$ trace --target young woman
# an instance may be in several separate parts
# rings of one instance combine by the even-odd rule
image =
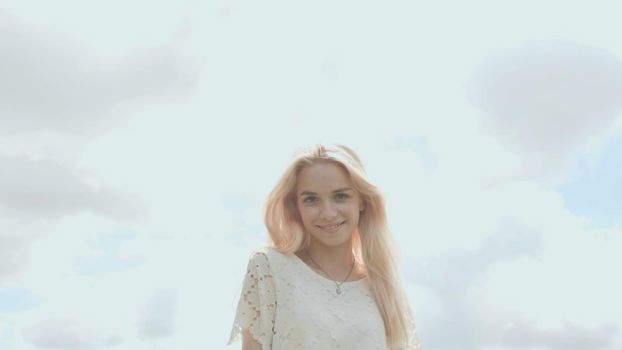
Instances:
[[[297,154],[269,196],[265,206],[265,222],[269,235],[269,246],[251,254],[230,338],[229,345],[241,337],[243,350],[352,349],[420,349],[413,317],[401,284],[396,256],[387,223],[384,201],[379,189],[368,180],[359,157],[348,147],[341,145],[329,147],[318,145]]]

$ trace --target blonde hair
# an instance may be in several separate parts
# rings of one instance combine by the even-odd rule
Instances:
[[[269,244],[279,251],[285,253],[294,253],[307,249],[311,239],[309,234],[305,234],[297,207],[295,190],[299,173],[304,167],[321,162],[331,162],[340,166],[347,172],[354,188],[360,195],[364,204],[364,209],[360,214],[357,230],[352,235],[352,250],[355,260],[366,269],[371,292],[376,302],[383,320],[387,341],[390,346],[397,346],[411,343],[409,328],[412,316],[400,279],[397,254],[388,226],[384,200],[379,188],[370,182],[367,178],[362,162],[353,150],[343,145],[334,145],[330,147],[317,145],[297,153],[268,197],[264,207],[265,222],[269,235]]]

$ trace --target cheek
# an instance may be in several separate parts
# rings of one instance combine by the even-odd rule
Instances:
[[[357,222],[360,220],[361,213],[358,208],[359,207],[356,207],[352,209],[351,213],[351,217],[356,220],[354,221]]]
[[[305,224],[309,222],[312,218],[314,216],[313,211],[312,209],[308,208],[301,207],[299,210],[299,214],[302,220]]]
[[[359,214],[359,210],[357,205],[349,205],[347,209],[347,211],[351,216],[355,216]]]

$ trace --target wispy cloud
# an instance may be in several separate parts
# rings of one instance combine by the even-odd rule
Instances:
[[[472,102],[484,112],[482,123],[485,129],[494,134],[505,143],[523,155],[527,174],[546,174],[565,166],[573,151],[606,131],[612,125],[622,109],[622,63],[614,54],[598,47],[556,43],[543,43],[530,45],[492,57],[480,67],[469,83],[469,92]]]
[[[513,349],[538,348],[542,348],[554,350],[578,350],[591,349],[595,350],[608,349],[612,349],[614,345],[614,340],[620,328],[612,322],[591,328],[571,323],[567,323],[559,327],[544,329],[537,325],[536,320],[522,320],[515,317],[512,321],[506,320],[495,320],[501,322],[494,324],[489,324],[490,328],[487,328],[486,337],[490,338],[486,342],[494,346],[502,346]]]
[[[0,185],[0,215],[30,219],[52,219],[85,211],[95,214],[120,220],[126,220],[136,218],[144,212],[144,205],[139,198],[129,193],[114,188],[91,183],[94,179],[89,179],[75,169],[70,166],[47,160],[34,160],[23,157],[0,157]]]
[[[471,350],[481,349],[486,347],[515,349],[536,348],[561,350],[566,349],[611,349],[619,335],[619,326],[612,321],[602,322],[597,326],[587,326],[571,321],[566,321],[559,325],[542,324],[542,320],[517,306],[499,305],[488,299],[485,290],[490,289],[491,269],[497,265],[521,261],[533,261],[541,269],[545,269],[546,263],[541,261],[545,236],[542,232],[524,227],[516,222],[505,222],[494,235],[483,240],[479,248],[471,250],[460,250],[435,257],[414,260],[406,269],[407,276],[415,283],[432,292],[440,303],[438,312],[433,316],[428,315],[424,318],[425,330],[423,338],[428,346],[437,349],[453,349],[457,348]],[[534,288],[544,288],[555,283],[549,280],[547,285],[536,285],[528,270],[523,270],[519,273],[513,271],[510,277],[519,290],[513,292],[530,291]],[[551,296],[542,294],[540,302],[547,303],[544,299]],[[568,316],[571,320],[574,312],[568,311]],[[539,301],[531,299],[531,303]]]
[[[14,279],[30,261],[30,247],[33,242],[40,237],[49,229],[50,225],[44,222],[28,222],[20,219],[10,218],[0,216],[0,284],[5,281]]]
[[[57,318],[50,318],[40,322],[27,328],[23,331],[23,335],[27,341],[38,348],[47,349],[93,349],[103,347],[108,347],[121,344],[123,340],[118,334],[104,332],[97,328],[92,321],[67,317],[59,317]]]
[[[176,300],[176,296],[174,292],[170,290],[160,290],[155,293],[151,299],[144,306],[138,324],[138,331],[141,336],[152,338],[158,338],[170,336],[175,332],[176,312],[177,305]]]
[[[118,58],[102,60],[92,56],[84,49],[62,37],[51,35],[32,29],[15,19],[0,13],[0,99],[0,132],[4,133],[43,130],[52,130],[64,133],[91,131],[108,125],[118,114],[110,113],[115,109],[130,106],[137,102],[187,93],[195,87],[198,75],[198,65],[174,46],[162,46],[139,50]]]
[[[28,241],[25,239],[16,235],[9,235],[0,231],[0,281],[2,281],[4,277],[12,275],[20,269],[23,264],[28,262],[27,245]]]

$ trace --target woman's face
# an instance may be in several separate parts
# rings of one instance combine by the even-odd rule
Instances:
[[[358,223],[360,211],[363,207],[362,200],[350,182],[347,172],[338,165],[331,163],[317,163],[306,167],[299,174],[296,189],[296,200],[298,209],[305,231],[312,236],[312,240],[324,245],[335,246],[348,242]]]

